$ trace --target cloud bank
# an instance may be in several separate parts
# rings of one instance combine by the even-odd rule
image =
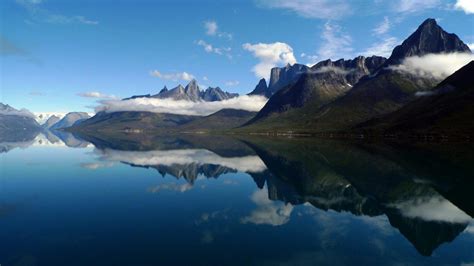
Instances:
[[[291,46],[285,43],[279,42],[273,43],[260,43],[254,44],[246,43],[242,45],[243,49],[252,53],[260,62],[253,67],[253,71],[258,78],[264,78],[269,79],[270,72],[272,68],[281,65],[291,64],[295,64],[296,60]]]
[[[100,101],[101,104],[94,109],[97,112],[103,111],[108,112],[131,111],[139,111],[159,113],[164,113],[184,115],[193,115],[204,116],[209,115],[223,109],[234,109],[252,111],[258,111],[264,106],[268,99],[262,96],[254,96],[244,95],[222,101],[208,102],[195,102],[183,100],[178,101],[170,99],[140,98],[125,100],[106,100]]]
[[[449,76],[462,67],[466,65],[474,59],[474,55],[469,53],[451,53],[447,54],[430,54],[422,56],[418,56],[410,57],[406,58],[400,65],[389,67],[394,70],[409,73],[418,76],[429,78],[443,79]]]

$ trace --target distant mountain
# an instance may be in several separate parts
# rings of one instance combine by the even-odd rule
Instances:
[[[208,116],[199,117],[192,121],[188,123],[181,125],[176,129],[182,132],[201,132],[220,131],[229,130],[233,128],[239,127],[247,122],[256,115],[256,112],[252,112],[243,110],[227,109],[223,109]]]
[[[347,131],[356,125],[378,116],[384,115],[397,110],[417,98],[417,93],[431,91],[441,80],[433,79],[398,71],[385,67],[402,61],[406,56],[423,55],[431,53],[470,52],[467,47],[456,35],[447,33],[432,19],[428,19],[401,45],[396,47],[391,56],[385,63],[383,58],[373,58],[367,62],[357,58],[351,62],[320,62],[311,69],[313,73],[325,68],[334,72],[332,77],[322,77],[306,75],[302,77],[300,81],[274,95],[245,130],[258,131],[265,130],[288,130],[314,132],[324,132]],[[332,98],[321,98],[321,92],[329,91]],[[346,65],[355,66],[356,71],[347,71]],[[352,88],[344,88],[343,82],[347,82]]]
[[[401,63],[404,58],[412,56],[420,56],[432,53],[466,52],[471,53],[470,48],[464,43],[460,39],[456,34],[446,32],[438,25],[435,19],[430,18],[424,21],[413,34],[409,37],[400,45],[393,50],[392,54],[385,64],[387,66]]]
[[[222,89],[218,87],[214,88],[210,87],[202,92],[197,84],[196,80],[192,80],[185,88],[181,84],[170,90],[165,86],[158,94],[152,95],[148,94],[144,95],[133,96],[122,100],[126,100],[140,98],[154,98],[163,99],[184,100],[196,102],[199,101],[208,101],[208,102],[225,100],[239,96],[237,93],[231,93],[223,91]]]
[[[37,135],[41,128],[34,118],[34,115],[26,109],[18,110],[6,104],[0,103],[0,142],[18,142],[33,139]]]
[[[449,137],[471,137],[474,131],[474,107],[472,103],[474,102],[474,60],[444,80],[429,94],[422,96],[398,110],[385,116],[371,120],[356,127],[364,129],[368,132],[383,132],[383,134],[418,135],[435,135]]]
[[[90,118],[89,114],[84,112],[71,112],[67,114],[62,118],[62,119],[50,127],[50,129],[58,129],[67,128],[72,126],[79,122],[87,119]]]
[[[207,116],[192,116],[162,113],[140,112],[116,112],[110,113],[100,112],[93,117],[70,129],[73,131],[120,132],[152,132],[156,131],[172,133],[181,132],[205,132],[229,130],[239,126],[250,120],[257,113],[241,110],[227,109],[223,109],[215,113]]]
[[[290,121],[297,121],[301,119],[301,115],[306,116],[317,111],[320,107],[333,101],[343,95],[352,88],[352,84],[356,84],[362,77],[371,74],[383,64],[386,59],[382,57],[372,57],[366,58],[361,56],[351,60],[339,60],[335,61],[327,60],[318,63],[305,73],[294,83],[276,92],[258,114],[247,124],[252,124],[264,120],[273,114],[275,117],[275,121],[265,121],[265,123],[278,123],[283,122],[278,115],[283,115]],[[294,108],[304,108],[304,110],[297,110],[299,114],[296,114]],[[297,116],[298,120],[294,120],[293,116]]]
[[[116,112],[110,113],[104,112],[100,112],[91,118],[84,121],[80,124],[76,125],[71,128],[72,131],[98,131],[111,132],[146,131],[155,131],[159,130],[163,131],[170,130],[178,126],[191,121],[195,119],[195,116],[191,116],[171,114],[146,112]]]
[[[51,116],[47,119],[45,123],[41,125],[43,129],[48,129],[50,128],[61,120],[61,118],[57,116],[53,115],[54,116]]]

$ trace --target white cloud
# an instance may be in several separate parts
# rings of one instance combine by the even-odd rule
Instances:
[[[236,80],[233,80],[225,82],[225,85],[231,87],[237,86],[241,83],[240,82]]]
[[[440,6],[441,2],[440,0],[397,0],[399,1],[394,1],[392,2],[393,8],[396,12],[403,13],[414,13],[422,11]]]
[[[362,53],[365,56],[372,56],[374,55],[388,57],[390,56],[394,48],[399,42],[397,38],[393,37],[386,37],[379,42],[375,43]]]
[[[337,74],[345,75],[349,73],[351,71],[345,70],[339,67],[329,66],[324,66],[310,72],[315,73],[320,73],[333,72]]]
[[[252,53],[256,58],[260,60],[258,64],[253,67],[253,71],[258,78],[265,78],[268,80],[272,68],[280,65],[291,64],[297,63],[291,46],[285,43],[279,42],[274,43],[262,43],[254,44],[246,43],[242,45],[243,49]]]
[[[378,35],[382,35],[388,32],[391,26],[390,20],[385,15],[383,22],[381,22],[378,26],[373,29],[374,34]]]
[[[353,51],[352,44],[352,40],[351,36],[343,32],[341,27],[335,24],[330,24],[332,23],[328,22],[324,24],[324,29],[322,33],[323,44],[318,51],[318,57],[325,59],[330,59],[351,58]]]
[[[168,190],[169,191],[181,192],[182,193],[190,190],[193,188],[192,184],[188,183],[179,184],[175,183],[168,183],[170,184],[165,183],[159,185],[148,188],[147,191],[151,193],[158,193],[162,191]]]
[[[466,14],[474,14],[474,1],[470,0],[457,0],[455,6],[455,8],[459,10],[463,10]]]
[[[195,102],[183,100],[178,101],[170,99],[140,98],[125,100],[102,100],[100,106],[96,107],[96,111],[116,112],[121,111],[142,111],[160,113],[166,113],[186,115],[200,115],[200,116],[212,114],[222,109],[238,109],[250,111],[259,111],[265,104],[268,98],[261,96],[254,96],[242,95],[227,100],[211,102]]]
[[[94,91],[95,92],[82,92],[77,94],[78,96],[86,98],[90,98],[107,99],[116,99],[118,98],[114,95],[109,95]]]
[[[100,22],[93,20],[91,20],[81,15],[67,16],[55,13],[53,13],[47,9],[42,7],[42,0],[16,0],[17,3],[25,8],[29,14],[32,19],[38,22],[43,22],[57,24],[75,24],[96,25]]]
[[[454,223],[466,223],[471,222],[472,218],[454,205],[450,202],[443,198],[439,196],[436,197],[420,198],[409,200],[391,205],[393,207],[399,209],[403,216],[411,218],[418,218],[422,219],[426,221],[434,221]]]
[[[95,151],[101,155],[100,160],[112,162],[124,162],[130,164],[142,166],[165,166],[188,165],[194,164],[201,165],[209,164],[222,166],[242,172],[258,173],[266,170],[266,167],[262,160],[257,156],[227,157],[220,156],[208,150],[200,149],[161,150],[147,151],[127,151],[108,149],[98,150]]]
[[[443,79],[454,73],[456,71],[467,64],[474,59],[474,55],[469,53],[451,53],[447,54],[430,54],[419,57],[420,56],[409,57],[403,60],[402,64],[396,66],[390,67],[391,69],[408,73],[419,76],[430,78]]]
[[[206,34],[209,35],[213,36],[217,34],[218,26],[216,22],[214,21],[206,21],[204,24],[204,26],[206,30]]]
[[[216,36],[221,38],[225,38],[229,40],[230,40],[233,38],[232,34],[225,32],[219,31],[219,28],[217,23],[218,22],[210,20],[212,21],[208,21],[204,22],[204,27],[206,31],[206,34],[210,36]]]
[[[257,3],[264,7],[270,8],[274,8],[283,9],[289,10],[301,16],[306,18],[327,19],[336,19],[351,14],[352,12],[351,6],[349,5],[348,1],[342,0],[294,0],[290,1],[286,0],[258,0]]]
[[[280,226],[286,224],[290,219],[291,214],[293,210],[293,205],[289,204],[285,204],[281,202],[272,201],[269,199],[265,189],[255,191],[251,196],[251,200],[257,205],[257,208],[248,216],[242,218],[240,223],[252,223],[258,225],[265,225]]]
[[[166,80],[178,81],[179,80],[190,81],[194,79],[195,79],[194,75],[190,74],[186,72],[168,73],[161,73],[161,72],[157,70],[152,70],[154,71],[150,71],[150,75],[154,77],[157,77]]]
[[[203,76],[202,80],[204,81],[208,81],[209,80],[207,76]]]
[[[208,43],[203,40],[200,40],[196,42],[196,44],[203,47],[206,52],[210,53],[214,53],[220,55],[225,55],[230,58],[232,57],[230,53],[231,49],[230,47],[217,48],[212,45]]]

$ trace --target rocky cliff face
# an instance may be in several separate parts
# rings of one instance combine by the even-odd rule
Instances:
[[[279,90],[297,81],[301,75],[309,71],[310,69],[307,65],[297,64],[291,65],[289,64],[282,68],[275,67],[271,70],[271,74],[269,83],[268,88],[268,93],[270,96],[274,94]]]

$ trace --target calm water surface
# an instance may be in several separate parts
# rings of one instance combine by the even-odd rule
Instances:
[[[18,265],[419,265],[472,265],[474,260],[474,149],[469,145],[398,145],[315,141],[304,139],[240,139],[225,137],[183,136],[173,137],[130,135],[101,137],[84,135],[79,139],[67,134],[58,135],[44,133],[31,140],[1,143],[0,212],[0,262],[1,266]]]

